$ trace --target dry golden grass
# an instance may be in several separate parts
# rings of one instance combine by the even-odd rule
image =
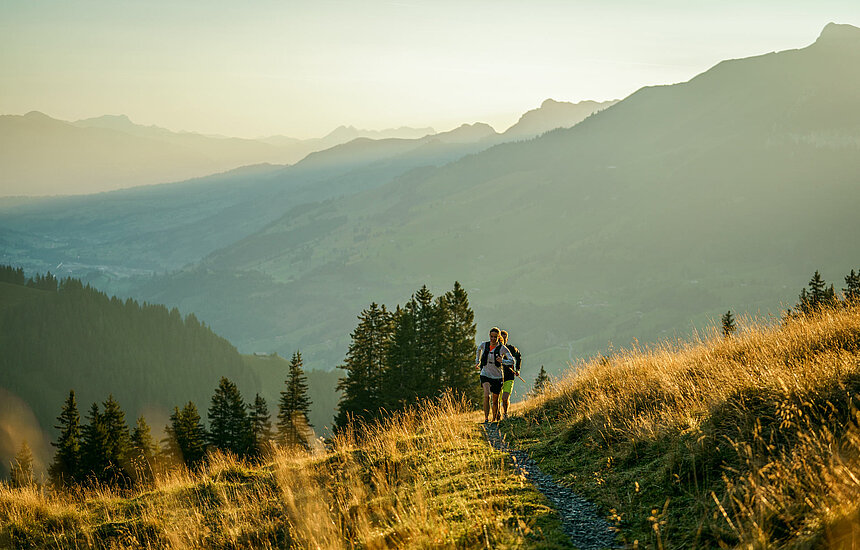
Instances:
[[[275,450],[264,466],[249,465],[223,455],[212,456],[202,472],[175,471],[158,477],[146,490],[121,493],[105,488],[72,494],[52,494],[47,490],[13,489],[0,485],[0,547],[29,548],[366,548],[370,549],[399,548],[491,547],[498,548],[565,548],[557,516],[546,504],[542,496],[509,467],[503,455],[489,449],[476,423],[477,417],[449,397],[337,437],[329,450],[311,454],[295,450]]]
[[[585,364],[521,407],[521,418],[508,429],[509,436],[518,438],[560,478],[600,502],[619,522],[631,543],[676,548],[723,546],[747,548],[860,548],[860,432],[858,428],[860,397],[860,308],[826,310],[815,316],[785,320],[779,327],[743,319],[744,331],[727,339],[714,330],[688,343],[676,343],[626,351]],[[556,455],[565,455],[565,461],[552,461]]]

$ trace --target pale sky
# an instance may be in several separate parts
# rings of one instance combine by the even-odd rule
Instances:
[[[781,1],[623,0],[583,1],[431,0],[364,1],[216,0],[1,0],[0,5],[0,114],[23,114],[34,109],[67,121],[109,114],[126,114],[136,123],[212,134],[251,137],[279,134],[302,138],[322,136],[341,124],[374,130],[402,126],[430,126],[442,131],[466,122],[487,122],[501,132],[548,97],[562,101],[622,99],[642,86],[686,81],[722,60],[809,46],[829,21],[860,26],[860,0]]]

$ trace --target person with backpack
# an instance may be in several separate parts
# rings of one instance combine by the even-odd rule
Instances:
[[[519,376],[521,365],[521,353],[516,347],[508,343],[509,333],[505,330],[501,330],[500,335],[501,342],[508,350],[516,361],[506,360],[502,361],[503,371],[503,384],[501,393],[502,419],[507,418],[508,414],[509,401],[512,391],[515,378]]]
[[[489,330],[490,340],[478,345],[475,368],[480,370],[480,378],[484,393],[484,405],[485,423],[489,421],[490,405],[492,399],[493,422],[499,421],[499,395],[502,389],[503,382],[502,361],[509,360],[512,364],[514,360],[509,350],[504,345],[500,339],[500,328],[494,327]]]

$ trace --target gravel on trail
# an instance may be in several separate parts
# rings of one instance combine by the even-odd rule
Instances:
[[[600,550],[619,547],[616,537],[616,532],[608,521],[599,516],[595,505],[555,482],[551,476],[542,472],[536,462],[530,458],[526,452],[510,448],[499,432],[497,423],[488,422],[482,425],[486,438],[495,449],[508,453],[512,457],[515,467],[545,495],[561,516],[563,530],[570,538],[573,545],[580,550]]]

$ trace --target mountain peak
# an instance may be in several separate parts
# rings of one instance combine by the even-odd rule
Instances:
[[[816,45],[835,46],[843,47],[850,44],[857,44],[860,49],[860,28],[846,24],[839,24],[831,22],[825,26],[815,43]]]

